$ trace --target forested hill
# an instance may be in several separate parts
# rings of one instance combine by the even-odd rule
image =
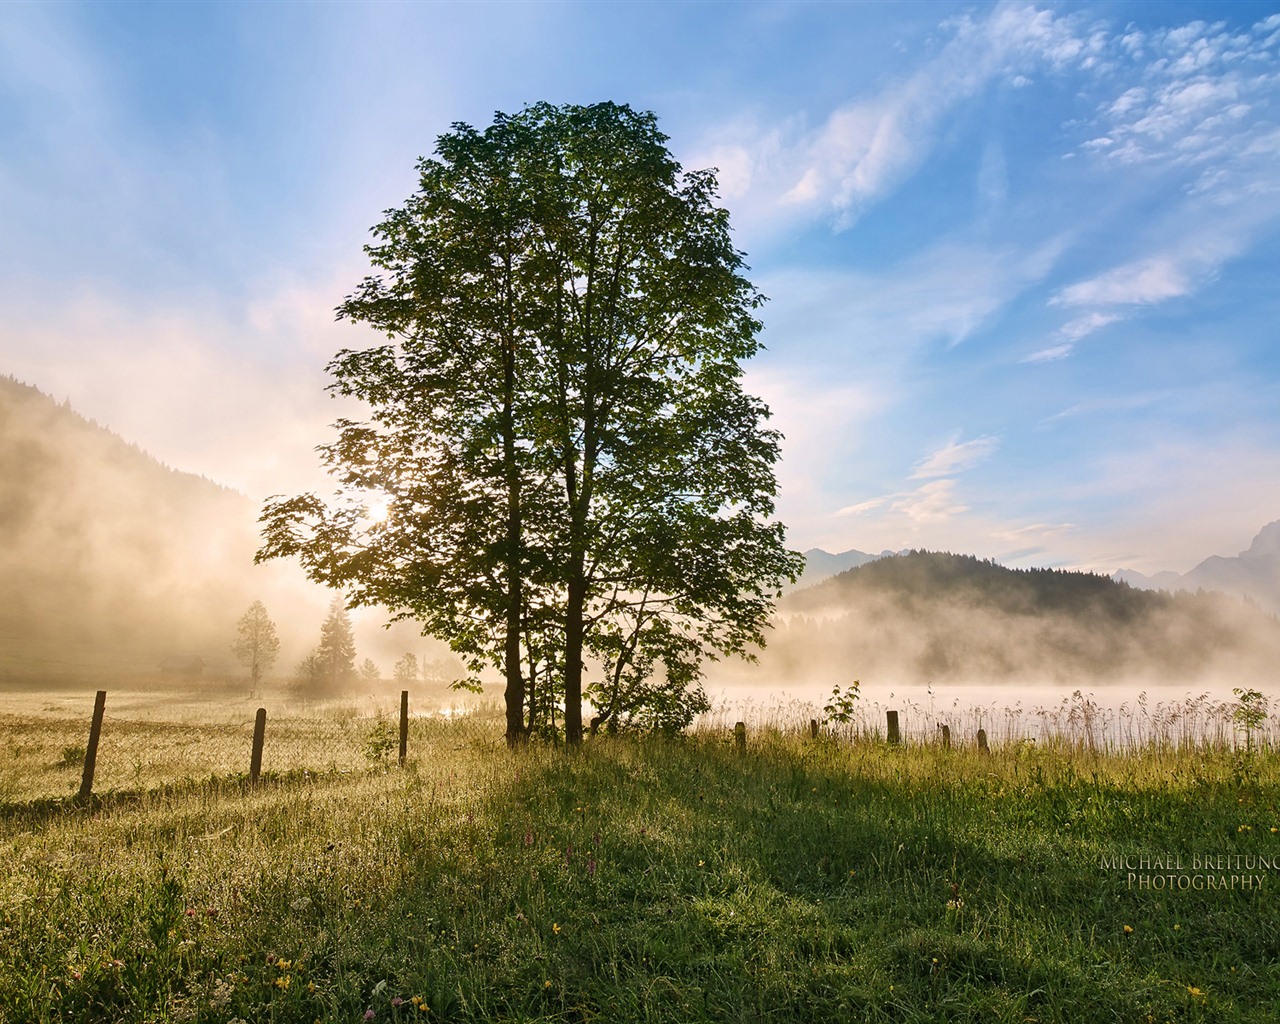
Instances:
[[[247,498],[206,479],[167,468],[145,452],[27,384],[0,375],[0,678],[74,676],[114,670],[153,670],[167,657],[210,654],[225,661],[229,631],[253,592],[247,573],[256,544],[255,511]]]
[[[1280,622],[1253,605],[1218,593],[1176,594],[1138,590],[1098,574],[1046,569],[1012,569],[968,555],[915,551],[872,561],[785,597],[779,606],[779,622],[764,658],[776,674],[818,670],[826,679],[869,676],[892,682],[964,681],[972,683],[1021,681],[1081,685],[1112,681],[1198,685],[1225,680],[1269,680],[1280,659]]]
[[[868,562],[788,597],[788,606],[797,610],[828,605],[835,594],[878,593],[925,598],[944,594],[1007,612],[1027,614],[1062,613],[1073,615],[1101,613],[1121,620],[1141,616],[1154,607],[1168,605],[1168,595],[1137,590],[1099,574],[1046,568],[1014,569],[975,556],[917,550]]]

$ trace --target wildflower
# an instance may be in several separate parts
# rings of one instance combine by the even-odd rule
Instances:
[[[185,917],[192,918],[196,916],[196,910],[193,908],[187,908],[185,912]]]
[[[1189,985],[1187,988],[1187,992],[1194,997],[1203,997],[1204,993],[1198,987]]]
[[[559,935],[561,928],[558,923],[553,923],[553,933]]]
[[[369,1020],[373,1020],[375,1016],[375,1011],[371,1008],[367,1008],[362,1018],[367,1021]]]
[[[528,830],[524,835],[523,841],[525,846],[531,846],[534,841],[534,837],[532,832]]]
[[[700,859],[697,866],[700,868],[704,866],[704,861]]]
[[[391,999],[390,1004],[392,1007],[397,1008],[403,1004],[404,1000],[400,996],[396,996]]]
[[[1237,832],[1241,833],[1245,832],[1252,831],[1252,827],[1246,824],[1241,824],[1238,828]]]
[[[1176,923],[1173,927],[1174,932],[1175,931],[1180,931],[1181,928],[1180,924]]]
[[[274,986],[282,990],[287,990],[291,984],[291,975],[283,975],[275,979]]]
[[[1123,931],[1125,935],[1131,935],[1133,932],[1133,928],[1127,924],[1123,926]]]
[[[549,979],[544,982],[544,989],[549,989],[552,987],[552,983]]]
[[[286,959],[279,959],[276,963],[276,967],[281,970],[287,970],[292,966],[292,962]]]
[[[423,1000],[421,996],[415,996],[410,1000],[415,1007],[423,1004]]]
[[[594,858],[588,858],[587,870],[588,876],[593,876],[596,870],[596,862]]]

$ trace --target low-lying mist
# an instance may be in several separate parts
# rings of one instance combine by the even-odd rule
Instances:
[[[1280,656],[1280,620],[1247,602],[1220,594],[1140,591],[1098,575],[1041,570],[1017,571],[966,556],[915,552],[878,560],[784,598],[758,663],[719,662],[708,671],[706,691],[731,705],[749,701],[761,706],[782,695],[819,706],[835,686],[846,687],[858,679],[865,700],[943,704],[1053,707],[1076,691],[1095,695],[1098,703],[1116,707],[1145,693],[1153,701],[1204,695],[1229,700],[1235,687],[1274,692]]]

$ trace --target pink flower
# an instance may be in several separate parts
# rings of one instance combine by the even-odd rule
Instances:
[[[594,875],[596,868],[596,862],[594,858],[589,858],[587,866],[587,872],[589,876]]]
[[[374,1010],[371,1008],[367,1008],[363,1016],[363,1020],[373,1020],[375,1016]]]
[[[398,1007],[403,1004],[404,1000],[400,996],[396,996],[391,999],[391,1007]]]

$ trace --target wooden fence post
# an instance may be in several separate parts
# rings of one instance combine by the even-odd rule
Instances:
[[[890,710],[886,712],[887,724],[887,739],[890,744],[897,744],[900,742],[899,719],[897,710]]]
[[[812,739],[817,739],[819,732],[819,725],[817,719],[810,719],[810,731]]]
[[[987,735],[985,729],[979,728],[977,732],[977,743],[979,751],[983,753],[989,753],[989,749]]]
[[[266,714],[266,708],[259,708],[256,713],[251,760],[250,775],[251,784],[257,785],[261,772],[262,756],[265,736]]]
[[[401,693],[400,712],[399,747],[399,766],[404,767],[407,754],[408,724],[409,691],[404,689]]]
[[[942,745],[944,749],[950,749],[951,743],[951,735],[949,725],[943,723],[940,727]]]
[[[734,725],[734,740],[736,750],[740,753],[744,753],[746,749],[746,727],[745,722],[739,721]]]
[[[96,766],[96,759],[105,707],[106,691],[97,691],[89,738],[86,750],[81,785],[78,797],[81,800],[87,800],[91,794]]]

